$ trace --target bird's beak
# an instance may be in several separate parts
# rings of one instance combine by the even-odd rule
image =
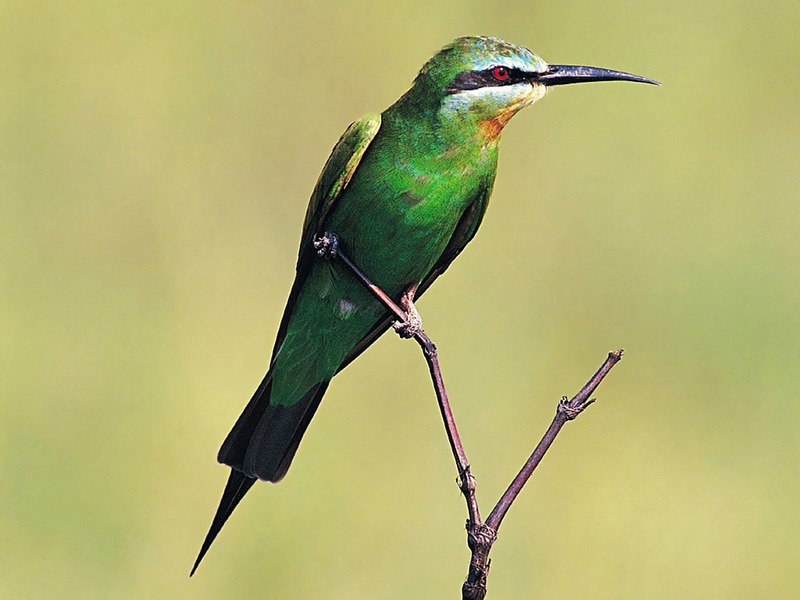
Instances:
[[[548,70],[544,72],[532,75],[531,80],[543,83],[546,87],[585,82],[610,81],[621,80],[658,85],[662,85],[658,82],[648,78],[619,71],[587,66],[563,65],[549,65]]]

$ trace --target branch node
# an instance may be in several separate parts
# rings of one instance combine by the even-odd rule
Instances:
[[[495,530],[483,523],[476,525],[469,520],[466,520],[466,527],[468,534],[467,542],[470,550],[474,550],[478,548],[485,547],[491,548],[497,538],[497,533]]]
[[[471,553],[471,557],[467,579],[462,586],[462,599],[469,600],[482,600],[486,594],[486,583],[491,564],[489,553],[497,537],[497,531],[483,523],[477,524],[467,521],[466,527],[468,533],[467,540]]]
[[[558,404],[557,409],[557,414],[563,414],[567,420],[573,420],[580,414],[590,405],[596,401],[595,399],[585,400],[574,398],[570,400],[564,395]]]
[[[422,320],[415,308],[412,312],[407,310],[405,320],[399,320],[394,322],[392,326],[396,333],[403,339],[410,339],[415,337],[422,332]]]
[[[423,351],[427,357],[434,360],[437,358],[438,352],[437,348],[435,344],[424,332],[425,331],[420,331],[415,337],[420,345]]]
[[[486,575],[488,575],[488,568],[482,579],[477,583],[465,582],[462,587],[462,598],[481,600],[486,596]]]
[[[457,481],[458,487],[465,496],[470,497],[474,495],[476,488],[476,480],[472,473],[468,464],[461,473],[460,471]]]

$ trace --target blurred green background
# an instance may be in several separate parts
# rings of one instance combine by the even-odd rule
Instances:
[[[474,243],[420,303],[427,330],[439,345],[458,423],[477,477],[482,508],[486,514],[550,421],[558,397],[574,393],[612,348],[623,346],[628,354],[598,391],[599,403],[563,433],[505,522],[493,553],[489,598],[797,598],[800,548],[800,385],[800,211],[800,77],[800,3],[786,2],[340,2],[27,2],[0,3],[0,596],[4,598],[453,598],[466,574],[465,511],[423,360],[416,346],[389,335],[335,380],[283,484],[257,486],[226,527],[194,579],[186,578],[228,474],[214,459],[218,446],[262,376],[290,284],[305,203],[328,152],[347,124],[365,112],[384,109],[405,91],[423,62],[456,35],[491,34],[529,47],[549,61],[619,68],[662,80],[661,89],[620,83],[559,88],[507,127],[492,206]]]

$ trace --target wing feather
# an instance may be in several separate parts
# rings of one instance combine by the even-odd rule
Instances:
[[[296,269],[296,275],[278,331],[273,349],[273,358],[283,341],[297,296],[305,280],[310,260],[314,260],[313,239],[316,234],[321,233],[320,229],[326,217],[350,181],[368,148],[380,129],[381,117],[380,113],[370,113],[350,125],[334,147],[320,175],[313,191],[305,216]]]
[[[327,382],[321,382],[309,391],[291,410],[271,405],[272,369],[270,364],[270,369],[223,443],[218,455],[219,462],[244,471],[247,476],[276,481],[284,475],[299,442],[327,387]],[[323,169],[311,197],[305,218],[295,278],[276,338],[272,360],[285,337],[297,296],[305,281],[310,261],[316,259],[312,245],[313,237],[353,176],[364,154],[380,128],[380,114],[370,114],[350,125],[335,146]]]

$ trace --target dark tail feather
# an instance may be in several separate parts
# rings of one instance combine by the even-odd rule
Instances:
[[[269,405],[272,383],[272,370],[270,369],[265,376],[224,441],[218,453],[217,460],[221,463],[244,472],[243,467],[246,455],[250,446],[251,439],[262,417]]]
[[[327,388],[328,380],[315,384],[294,404],[286,406],[269,404],[273,373],[269,371],[223,443],[218,455],[218,461],[232,467],[231,473],[217,511],[190,574],[192,576],[224,524],[244,496],[257,479],[276,482],[283,478],[292,460],[302,437]]]
[[[284,477],[297,450],[299,444],[328,386],[328,380],[315,385],[300,399],[289,406],[269,405],[261,416],[250,438],[243,466],[243,473],[268,481],[277,482]]]
[[[218,461],[244,473],[248,477],[274,482],[283,478],[299,445],[300,441],[328,386],[328,381],[323,381],[312,386],[302,397],[292,404],[284,406],[270,403],[272,383],[272,371],[266,375],[223,443],[218,454]]]
[[[252,486],[256,479],[248,477],[242,473],[232,469],[218,508],[189,576],[194,574],[203,558],[226,521],[240,501]]]

